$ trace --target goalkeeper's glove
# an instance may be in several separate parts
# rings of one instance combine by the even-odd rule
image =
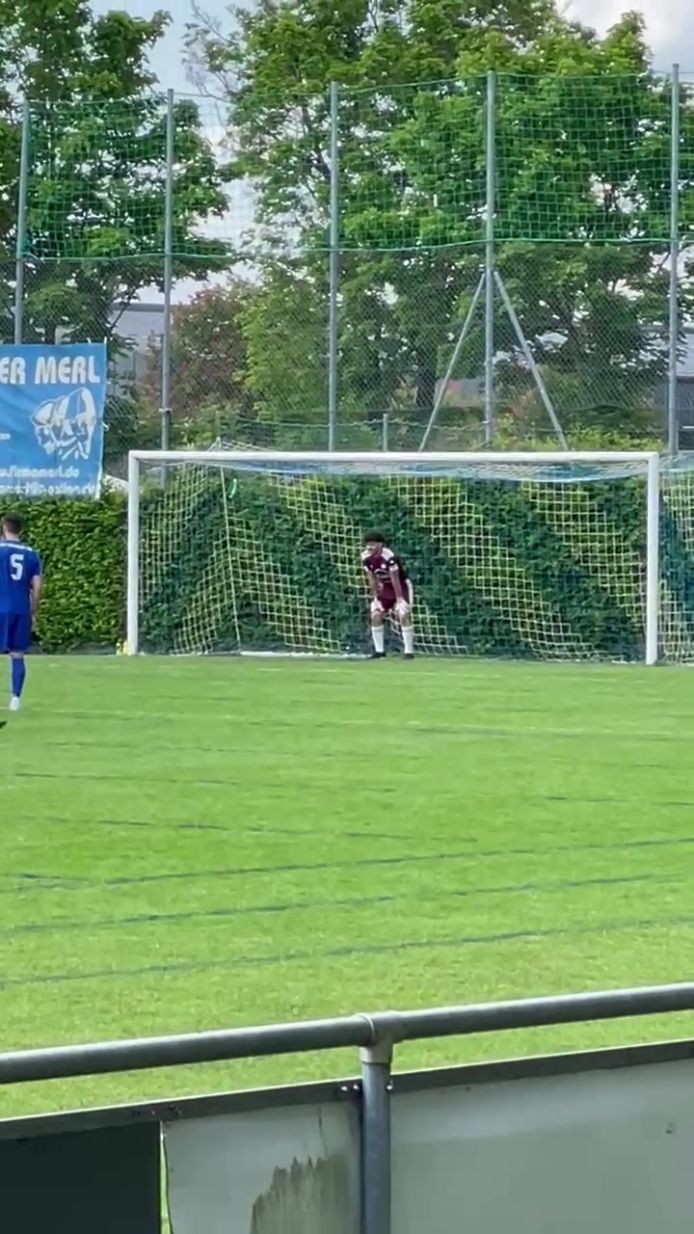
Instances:
[[[404,598],[398,600],[395,605],[395,611],[396,615],[401,622],[408,618],[410,614],[410,606]]]

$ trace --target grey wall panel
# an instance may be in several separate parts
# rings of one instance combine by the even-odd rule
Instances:
[[[514,1234],[662,1234],[691,1234],[694,1229],[694,1063],[687,1061],[572,1075],[526,1079],[394,1095],[393,1105],[393,1231],[402,1234],[495,1234],[512,1229]]]
[[[0,1143],[0,1231],[7,1234],[160,1234],[160,1136],[158,1123],[34,1137]]]
[[[279,1108],[191,1120],[164,1125],[168,1203],[172,1234],[358,1234],[358,1123],[355,1111],[348,1101],[328,1104]]]

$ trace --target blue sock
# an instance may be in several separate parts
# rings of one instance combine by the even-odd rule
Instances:
[[[22,693],[26,675],[26,668],[24,659],[11,657],[11,691],[13,696],[20,697]]]

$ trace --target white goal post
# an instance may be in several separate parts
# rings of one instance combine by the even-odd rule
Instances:
[[[436,653],[519,655],[557,660],[632,659],[654,666],[661,656],[661,461],[657,452],[282,452],[245,450],[169,451],[131,451],[128,472],[127,601],[127,650],[196,653],[219,651],[277,651],[287,654],[364,654],[360,631],[365,612],[357,552],[368,527],[380,526],[411,567],[417,596],[415,628],[419,650]],[[667,623],[677,647],[667,658],[686,659],[684,621],[673,600]]]

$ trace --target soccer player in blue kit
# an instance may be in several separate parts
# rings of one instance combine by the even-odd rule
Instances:
[[[1,519],[2,535],[0,542],[0,653],[9,655],[11,668],[10,711],[18,711],[26,674],[24,657],[31,643],[33,621],[38,607],[42,583],[40,556],[22,541],[22,521],[16,516],[6,515]]]

